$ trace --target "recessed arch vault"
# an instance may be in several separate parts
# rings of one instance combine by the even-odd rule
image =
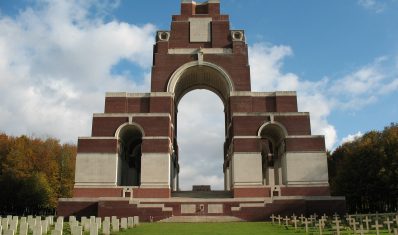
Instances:
[[[171,76],[167,87],[167,91],[174,94],[176,104],[178,104],[182,97],[187,93],[195,89],[206,89],[211,91],[218,95],[222,100],[224,104],[226,104],[231,92],[235,91],[233,82],[228,74],[224,69],[217,65],[209,62],[204,61],[200,63],[198,61],[194,61],[185,64],[178,68]]]

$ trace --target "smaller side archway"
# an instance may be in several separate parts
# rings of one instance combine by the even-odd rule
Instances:
[[[258,135],[260,139],[261,151],[262,158],[263,180],[264,185],[272,187],[279,186],[283,184],[285,176],[285,166],[284,162],[285,150],[285,139],[288,135],[287,131],[283,125],[277,122],[266,122],[259,128]],[[275,189],[273,190],[280,191]]]
[[[118,128],[115,135],[118,140],[118,186],[139,186],[141,182],[141,150],[142,139],[144,135],[142,127],[137,124],[133,123],[134,124],[124,124]]]

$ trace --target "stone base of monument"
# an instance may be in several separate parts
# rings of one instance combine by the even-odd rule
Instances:
[[[122,217],[135,216],[139,216],[142,221],[159,221],[167,219],[174,216],[191,216],[195,220],[199,220],[216,216],[223,217],[227,216],[246,221],[263,221],[268,220],[272,214],[287,215],[297,214],[309,215],[314,213],[331,215],[337,213],[342,215],[346,213],[345,197],[317,196],[281,196],[270,198],[196,198],[178,197],[151,199],[117,198],[78,198],[60,199],[58,204],[57,211],[57,216],[96,216],[100,217],[115,216]]]

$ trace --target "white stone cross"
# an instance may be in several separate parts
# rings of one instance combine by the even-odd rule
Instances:
[[[369,222],[372,222],[372,220],[367,217],[369,216],[365,216],[365,219],[362,221],[365,222],[367,232],[368,230],[369,232]]]
[[[347,215],[346,217],[346,221],[350,224],[351,227],[351,225],[352,216],[351,215]]]
[[[376,234],[379,235],[380,233],[379,232],[379,228],[382,228],[384,226],[379,224],[377,218],[375,221],[375,225],[372,225],[371,227],[376,229]]]
[[[333,215],[333,219],[337,219],[335,218],[339,219],[340,218],[339,214],[335,213]]]
[[[334,218],[333,223],[336,225],[331,227],[336,230],[336,234],[339,235],[340,235],[340,226],[341,220],[339,220],[336,216],[335,219]]]
[[[328,218],[328,216],[324,213],[322,217],[322,219],[323,219],[327,220]]]
[[[360,229],[356,232],[360,233],[360,235],[364,235],[366,231],[367,232],[368,231],[364,230],[362,222],[360,225]]]
[[[285,221],[285,225],[287,228],[289,224],[288,223],[290,220],[286,215],[284,219],[283,220]]]
[[[396,228],[394,228],[394,235],[398,235],[398,229]]]
[[[383,221],[385,222],[383,223],[387,225],[388,233],[390,234],[392,232],[391,228],[391,224],[395,223],[392,221],[391,222],[388,216],[386,219],[386,221]]]
[[[359,222],[356,222],[355,218],[352,218],[351,225],[353,228],[355,234],[357,230],[357,225],[359,225]]]
[[[307,235],[309,231],[308,226],[310,224],[312,224],[312,222],[308,220],[307,219],[306,217],[303,222],[304,225],[305,223],[305,228]]]
[[[278,220],[278,224],[281,225],[281,220],[282,218],[279,214],[278,217],[275,218]]]
[[[398,214],[396,214],[395,219],[392,220],[395,221],[397,228],[398,226]]]
[[[274,214],[273,213],[271,217],[270,217],[272,221],[272,223],[273,225],[276,218]]]
[[[299,222],[299,220],[297,220],[296,216],[293,216],[293,219],[290,221],[293,222],[295,230],[297,230],[297,222]]]
[[[322,235],[322,231],[324,224],[323,219],[319,219],[318,225],[319,229],[319,234]]]
[[[299,218],[300,218],[301,223],[302,223],[305,221],[303,220],[307,218],[302,215],[304,214],[301,214]]]
[[[315,216],[311,215],[310,216],[308,219],[310,222],[311,220],[311,223],[315,220],[317,219],[313,217]]]
[[[318,216],[316,213],[314,213],[313,218],[316,220]]]

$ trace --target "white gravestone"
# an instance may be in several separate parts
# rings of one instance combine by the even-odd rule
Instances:
[[[41,235],[43,234],[42,229],[41,223],[37,223],[33,229],[33,235]]]
[[[14,230],[5,230],[4,233],[4,235],[14,235],[15,234]]]
[[[8,223],[8,218],[2,218],[1,221],[1,225],[4,231],[8,230],[8,225],[9,221]]]
[[[98,225],[99,230],[102,226],[102,219],[99,217],[98,216],[95,220],[95,221]]]
[[[132,217],[128,217],[128,228],[133,228],[134,226],[134,218]]]
[[[127,218],[121,218],[121,220],[120,225],[121,229],[127,229]]]
[[[94,222],[95,223],[91,223],[90,226],[90,235],[98,235],[98,224]]]
[[[11,220],[9,224],[9,230],[17,231],[17,228],[18,224],[16,220]]]
[[[120,229],[119,224],[119,219],[116,219],[112,218],[112,232],[119,232]]]
[[[52,230],[51,233],[51,235],[62,235],[62,231],[56,230]]]
[[[23,223],[21,219],[19,234],[22,235],[27,235],[28,233],[28,225],[26,221],[24,222]]]
[[[75,230],[75,235],[82,235],[83,234],[82,231],[82,226],[76,226],[74,232]]]
[[[47,220],[42,220],[41,223],[42,228],[42,232],[43,234],[47,234],[49,225]]]
[[[110,233],[110,222],[108,220],[104,220],[103,225],[102,233],[105,235],[109,235]]]
[[[139,218],[139,216],[134,216],[134,222],[135,226],[138,226],[140,221]]]

